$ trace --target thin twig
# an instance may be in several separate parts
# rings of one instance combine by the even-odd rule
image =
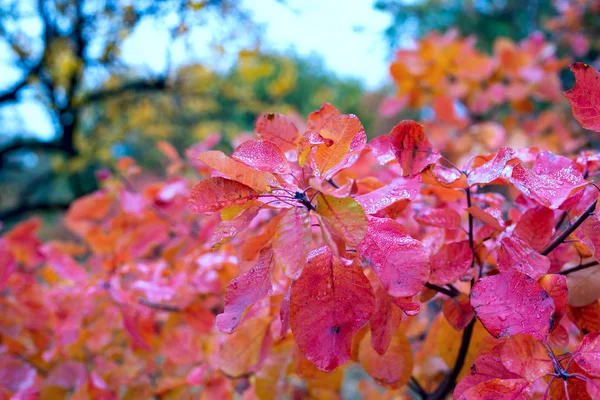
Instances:
[[[557,237],[544,249],[539,253],[543,255],[547,255],[551,252],[557,247],[564,242],[565,239],[572,233],[591,215],[592,215],[597,205],[598,199],[596,199],[578,218]]]
[[[428,395],[428,394],[424,389],[419,383],[414,376],[411,376],[408,383],[409,387],[417,394],[423,399],[427,399]]]
[[[560,275],[567,275],[574,272],[589,268],[600,264],[598,261],[593,261],[588,263],[579,265],[559,272]]]
[[[457,297],[460,292],[457,293],[451,290],[444,287],[433,284],[432,284],[428,282],[424,286],[428,288],[451,297]]]

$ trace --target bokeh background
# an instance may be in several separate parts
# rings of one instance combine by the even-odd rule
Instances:
[[[359,0],[351,2],[329,0],[1,0],[0,5],[0,219],[6,228],[35,212],[51,219],[65,210],[74,199],[98,189],[98,174],[115,168],[116,160],[129,155],[154,176],[165,176],[164,141],[180,152],[216,132],[221,134],[219,149],[228,150],[239,133],[250,131],[259,112],[280,112],[301,117],[328,101],[345,113],[354,113],[361,119],[370,137],[386,133],[401,118],[427,119],[436,113],[431,99],[416,98],[401,82],[410,71],[393,65],[401,48],[420,49],[424,66],[431,66],[444,60],[439,43],[427,60],[421,40],[438,31],[443,33],[456,26],[455,38],[478,37],[473,47],[482,54],[498,54],[498,37],[517,43],[533,36],[554,43],[542,50],[560,62],[553,68],[563,89],[572,84],[572,77],[566,68],[570,59],[594,63],[599,56],[600,2],[579,0],[491,1],[463,0]],[[507,108],[495,103],[493,108],[470,113],[467,100],[459,96],[449,99],[459,115],[473,123],[431,128],[432,136],[440,138],[436,144],[451,156],[469,147],[481,152],[495,150],[494,140],[482,140],[485,135],[510,135],[510,127],[520,125],[511,119],[515,109],[537,118],[549,109],[547,98]],[[543,135],[546,147],[572,146],[571,150],[595,143],[583,133],[571,142],[560,134],[539,132],[556,129],[557,123],[550,115],[543,126],[527,124],[516,144],[537,145]],[[436,87],[421,74],[413,89],[428,94]],[[475,123],[489,120],[502,125],[479,125]],[[575,125],[562,127],[570,133],[579,128]],[[495,73],[495,80],[502,83],[508,79]],[[452,143],[459,133],[461,140]]]

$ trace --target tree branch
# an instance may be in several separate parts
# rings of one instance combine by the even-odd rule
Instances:
[[[446,295],[450,297],[457,297],[460,292],[456,292],[447,288],[440,286],[427,282],[424,286],[430,289],[434,290],[438,292]]]
[[[0,160],[7,154],[11,152],[23,149],[38,150],[47,150],[60,151],[72,155],[74,154],[73,150],[67,148],[60,142],[46,142],[38,140],[30,139],[19,139],[8,145],[0,149]]]
[[[163,90],[166,88],[166,78],[160,78],[153,80],[140,80],[127,83],[119,87],[100,90],[93,92],[84,97],[79,103],[80,105],[84,105],[109,99],[110,97],[117,96],[129,91],[144,92],[144,91]]]
[[[71,202],[70,201],[64,202],[60,202],[36,203],[31,203],[21,204],[13,208],[1,211],[0,212],[0,221],[8,220],[13,219],[26,213],[34,211],[62,211],[67,210]]]
[[[597,198],[578,218],[557,237],[544,249],[539,253],[545,256],[551,252],[557,247],[564,242],[566,238],[578,228],[595,210],[598,200]]]
[[[592,267],[600,264],[598,261],[593,261],[585,264],[581,264],[581,265],[570,268],[567,269],[559,272],[558,274],[563,275],[567,275],[571,273],[575,272]]]

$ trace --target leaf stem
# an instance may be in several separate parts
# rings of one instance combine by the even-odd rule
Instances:
[[[597,205],[598,199],[596,199],[578,218],[557,237],[544,249],[539,253],[545,256],[551,252],[557,247],[564,242],[567,237],[572,233],[591,215],[592,215]]]

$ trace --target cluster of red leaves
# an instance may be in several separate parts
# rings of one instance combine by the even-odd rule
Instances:
[[[278,366],[278,373],[269,377],[276,398],[290,389],[290,364],[299,357],[323,372],[339,371],[354,360],[381,386],[394,390],[407,384],[424,398],[443,398],[460,378],[453,396],[457,399],[492,398],[526,398],[548,394],[553,398],[596,398],[600,384],[600,296],[596,249],[600,249],[599,218],[595,213],[599,192],[592,179],[600,172],[600,154],[588,150],[570,158],[532,147],[518,150],[503,146],[493,154],[473,157],[460,169],[451,164],[430,144],[420,124],[402,120],[391,132],[366,143],[365,132],[356,116],[342,114],[326,103],[300,127],[281,114],[262,114],[255,126],[256,138],[244,142],[229,156],[217,151],[202,152],[197,159],[212,169],[212,176],[195,186],[190,197],[190,210],[203,214],[222,214],[211,242],[215,250],[231,244],[240,258],[255,262],[227,286],[223,313],[217,316],[217,328],[233,338],[252,336],[252,348],[261,355],[252,366],[239,359],[230,375],[256,374],[250,389],[260,396],[263,371]],[[579,84],[567,94],[577,119],[598,131],[598,73],[584,64],[572,65]],[[313,369],[319,383],[308,382],[308,392],[321,396],[340,387]]]
[[[42,243],[38,236],[39,220],[27,221],[4,233],[0,241],[0,398],[127,398],[233,398],[235,392],[247,400],[291,397],[338,398],[346,370],[357,362],[372,379],[362,379],[358,386],[365,399],[406,394],[406,386],[423,398],[442,399],[456,386],[454,398],[526,398],[548,394],[553,398],[598,398],[600,387],[600,272],[596,260],[600,251],[599,218],[594,212],[599,194],[593,181],[600,171],[600,154],[588,150],[569,158],[535,148],[514,149],[507,147],[469,159],[460,170],[429,143],[421,124],[403,120],[392,131],[369,142],[357,116],[343,114],[327,103],[303,122],[296,123],[280,114],[264,114],[256,121],[255,138],[242,142],[230,156],[212,148],[218,137],[190,148],[184,161],[170,145],[159,144],[170,160],[167,181],[145,179],[132,159],[123,159],[116,174],[101,173],[105,188],[72,204],[64,222],[71,236]],[[574,64],[578,85],[568,93],[576,119],[599,131],[598,73],[584,64]],[[191,187],[199,175],[210,177]],[[388,391],[384,395],[373,381]]]
[[[398,50],[389,70],[397,86],[396,98],[390,98],[384,104],[383,113],[393,114],[404,107],[429,110],[425,125],[429,137],[452,161],[464,163],[468,155],[495,151],[501,144],[519,148],[536,145],[555,152],[572,152],[586,142],[582,135],[572,135],[580,130],[574,125],[561,93],[560,71],[568,65],[569,60],[556,58],[555,45],[545,39],[543,33],[537,32],[519,43],[515,43],[508,38],[500,37],[495,42],[492,55],[476,49],[474,37],[461,38],[453,29],[445,34],[432,33],[416,43],[415,48]]]

